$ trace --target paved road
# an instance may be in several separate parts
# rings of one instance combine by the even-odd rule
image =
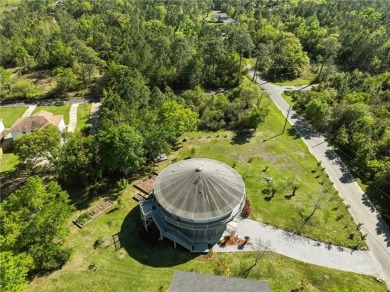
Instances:
[[[390,230],[385,225],[380,216],[348,170],[335,153],[328,145],[323,136],[319,134],[300,116],[291,108],[288,120],[298,133],[316,159],[321,162],[339,194],[345,201],[345,203],[351,206],[349,210],[356,222],[364,223],[361,229],[362,233],[367,235],[367,242],[370,249],[381,266],[383,271],[382,276],[385,280],[390,290]],[[286,116],[289,108],[288,104],[281,95],[285,88],[269,83],[257,76],[256,81],[259,85],[270,97],[282,113]]]
[[[275,252],[304,262],[350,272],[360,273],[377,277],[381,277],[382,273],[381,267],[374,257],[371,251],[355,251],[350,249],[323,243],[306,238],[265,224],[248,219],[244,219],[238,223],[236,230],[236,235],[242,238],[249,235],[250,241],[255,245],[246,245],[243,249],[236,246],[231,246],[221,247],[217,245],[213,246],[213,251],[220,252],[229,252],[252,251],[254,246],[259,243],[259,238],[264,246],[269,244],[269,249]]]
[[[97,129],[99,118],[100,109],[101,103],[99,102],[93,102],[91,105],[91,110],[90,121],[91,127],[90,132],[91,134],[95,134],[97,133]]]
[[[20,102],[5,104],[1,104],[0,102],[0,107],[6,107],[23,106],[27,106],[36,105],[40,106],[45,105],[61,105],[66,104],[81,103],[85,102],[85,99],[80,97],[74,97],[76,98],[66,99],[60,99],[54,100],[56,99],[46,100],[41,100],[29,102]],[[89,102],[96,102],[96,100],[89,100]]]
[[[71,106],[69,113],[69,120],[68,129],[67,127],[68,132],[74,132],[76,128],[77,124],[77,110],[79,106],[80,103],[72,103]]]
[[[35,105],[32,105],[28,106],[28,108],[24,113],[22,116],[23,117],[29,117],[35,109],[37,106]]]

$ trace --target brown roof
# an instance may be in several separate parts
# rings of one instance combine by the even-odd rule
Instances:
[[[47,111],[42,110],[32,116],[34,117],[41,116],[46,118],[50,124],[52,124],[56,126],[58,126],[62,119],[63,119],[63,115],[54,115],[51,113]]]
[[[29,131],[27,132],[32,131],[43,128],[44,127],[50,124],[57,126],[58,126],[63,117],[63,115],[53,115],[52,113],[45,111],[42,110],[37,113],[31,117],[23,117],[18,119],[13,125],[10,130],[10,132]]]

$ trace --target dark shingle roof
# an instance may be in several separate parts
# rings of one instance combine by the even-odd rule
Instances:
[[[193,221],[200,220],[207,221],[214,218],[218,219],[231,213],[233,209],[239,205],[245,197],[245,185],[239,173],[231,167],[223,163],[214,160],[201,158],[195,158],[181,161],[171,165],[163,170],[157,177],[154,187],[154,194],[159,204],[168,212],[185,220]]]
[[[208,292],[219,291],[250,292],[254,291],[259,292],[267,292],[271,291],[269,285],[267,281],[250,280],[238,278],[210,275],[188,272],[179,271],[175,271],[169,288],[169,292]]]

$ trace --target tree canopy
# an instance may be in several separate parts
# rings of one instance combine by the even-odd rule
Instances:
[[[23,266],[28,267],[28,271],[44,272],[56,269],[63,265],[69,256],[69,252],[61,247],[61,242],[67,232],[66,222],[72,209],[69,203],[69,199],[67,193],[61,190],[60,186],[54,181],[50,182],[45,185],[41,179],[37,177],[32,177],[27,179],[25,186],[9,196],[6,200],[2,201],[0,205],[0,227],[2,231],[0,235],[0,246],[1,252],[10,252],[2,255],[12,257],[13,252],[15,261],[22,260],[26,263],[19,268],[23,270]],[[32,264],[29,266],[29,259],[25,258],[24,254],[32,258]],[[9,273],[13,272],[9,269]]]

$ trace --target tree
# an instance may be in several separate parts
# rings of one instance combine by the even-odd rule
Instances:
[[[175,101],[168,101],[163,104],[160,112],[161,122],[166,128],[171,130],[172,134],[172,139],[176,138],[183,133],[187,131],[191,131],[195,130],[198,122],[198,117],[197,113],[193,112],[189,109],[180,104]]]
[[[273,63],[271,67],[271,72],[268,72],[268,75],[272,75],[277,78],[297,78],[300,74],[300,69],[307,65],[309,63],[309,59],[306,53],[303,51],[301,43],[299,41],[293,34],[284,32],[279,32],[274,38],[275,40],[273,48],[271,52],[273,59]]]
[[[145,161],[143,146],[143,137],[137,133],[134,128],[125,124],[120,125],[120,126],[99,132],[97,140],[99,144],[99,151],[102,162],[110,171],[121,171],[125,173],[131,172],[132,173],[136,172]]]
[[[12,98],[31,99],[32,99],[38,96],[41,92],[36,86],[34,83],[28,80],[18,80],[13,83],[11,87],[10,95]]]
[[[4,93],[8,93],[10,89],[10,84],[12,77],[12,73],[6,70],[2,67],[0,65],[0,97],[2,98],[4,94]]]
[[[0,204],[0,227],[2,231],[0,238],[0,249],[3,251],[10,251],[17,255],[24,252],[33,258],[33,266],[30,270],[37,272],[49,271],[57,268],[64,264],[69,256],[69,251],[61,248],[61,243],[67,232],[66,222],[71,212],[72,208],[69,204],[68,194],[62,190],[56,182],[52,181],[45,186],[41,178],[36,177],[31,177],[26,180],[25,186],[21,189],[16,191]]]
[[[268,113],[268,110],[263,108],[254,108],[250,113],[245,123],[247,128],[252,129],[256,129],[260,124],[264,123],[266,117]]]
[[[254,49],[254,45],[250,35],[246,27],[247,26],[239,26],[234,28],[228,37],[228,42],[230,43],[231,47],[238,51],[239,55],[240,55],[240,59],[238,67],[238,80],[237,84],[238,84],[241,76],[242,65],[242,61],[244,53],[245,53],[250,56],[250,52]]]
[[[61,139],[61,134],[58,129],[58,128],[53,125],[49,125],[42,129],[32,133],[24,135],[20,135],[14,142],[15,153],[19,156],[20,160],[27,164],[32,163],[38,159],[42,158],[51,161],[53,161],[57,156],[58,151],[60,147]]]
[[[27,284],[25,280],[27,273],[32,266],[33,261],[32,258],[24,253],[19,254],[15,256],[12,252],[6,251],[8,252],[0,252],[0,262],[1,266],[0,273],[0,286],[3,291],[12,292],[25,291],[27,287]]]
[[[338,40],[338,36],[333,34],[321,40],[321,41],[318,45],[318,50],[320,54],[320,59],[322,60],[320,69],[319,70],[317,77],[317,79],[321,80],[321,75],[325,64],[326,64],[330,65],[330,61],[334,60],[336,57],[341,47],[341,45],[339,41]]]
[[[79,136],[73,136],[62,147],[58,156],[57,169],[60,179],[69,184],[79,186],[84,186],[99,179],[103,173],[97,157],[97,144],[94,136],[83,137]]]
[[[75,58],[72,48],[64,44],[64,42],[60,40],[56,40],[51,44],[50,49],[50,62],[52,66],[59,67],[59,66],[64,67],[71,65]]]
[[[74,73],[72,69],[68,68],[58,67],[53,72],[56,78],[57,82],[58,89],[62,92],[66,92],[73,89],[76,89],[79,84],[78,78],[76,74]]]
[[[321,129],[325,129],[326,128],[328,124],[328,120],[330,113],[330,109],[326,101],[325,101],[318,99],[313,99],[307,104],[306,115],[307,117],[313,125]]]

